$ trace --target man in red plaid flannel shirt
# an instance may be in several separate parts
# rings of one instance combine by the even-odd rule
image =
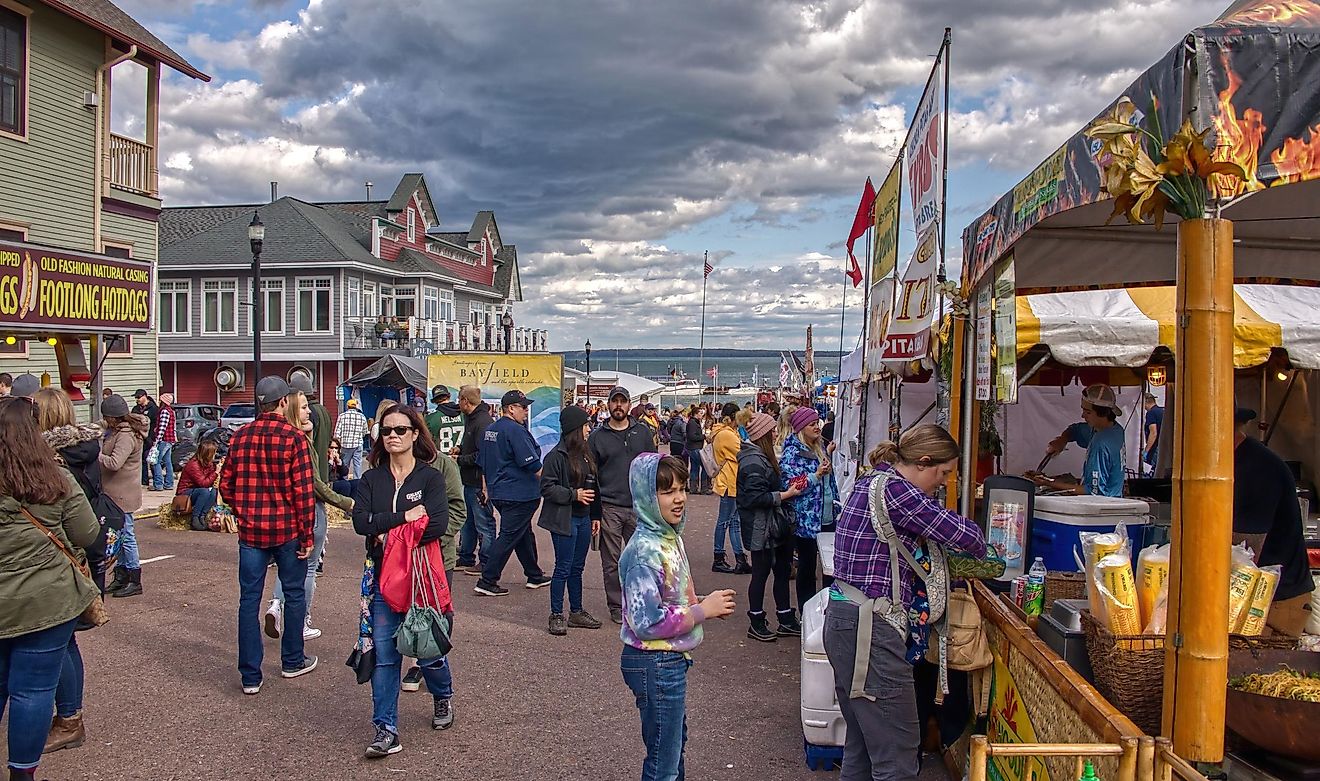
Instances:
[[[313,459],[308,438],[284,418],[292,388],[281,378],[272,376],[260,379],[255,390],[259,411],[257,418],[234,433],[222,470],[219,493],[236,515],[239,535],[239,586],[238,663],[244,694],[257,694],[261,687],[263,650],[259,616],[268,565],[274,559],[285,598],[281,644],[282,677],[294,678],[314,670],[318,658],[304,654],[303,628],[306,611],[305,581],[309,557],[313,547],[314,504]]]

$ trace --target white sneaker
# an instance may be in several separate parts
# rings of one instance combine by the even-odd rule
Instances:
[[[242,689],[244,695],[255,695],[259,693],[261,688],[261,684],[258,684],[254,686],[244,686]]]
[[[312,627],[310,623],[310,617],[303,629],[303,637],[304,641],[310,640],[318,638],[322,635],[322,631],[320,629]]]
[[[282,609],[279,600],[272,600],[264,615],[264,633],[269,637],[277,639],[280,637],[280,631],[282,624]]]

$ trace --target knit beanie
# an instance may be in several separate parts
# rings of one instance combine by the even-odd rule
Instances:
[[[560,415],[561,433],[566,434],[572,431],[581,429],[588,421],[589,417],[586,411],[576,405],[571,405],[561,410]]]
[[[754,442],[758,440],[775,429],[777,424],[774,418],[767,414],[763,413],[755,413],[746,428],[747,432],[748,440]]]
[[[790,423],[794,433],[799,433],[805,428],[815,422],[819,421],[819,415],[815,410],[810,407],[799,407],[790,418]]]

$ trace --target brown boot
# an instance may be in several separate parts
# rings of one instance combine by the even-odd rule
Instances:
[[[85,729],[81,711],[72,716],[67,718],[56,716],[53,721],[43,753],[48,753],[63,749],[70,749],[80,747],[85,741]]]

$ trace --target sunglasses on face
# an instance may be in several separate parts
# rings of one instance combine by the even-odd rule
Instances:
[[[415,431],[415,428],[411,426],[383,426],[381,429],[382,436],[395,435],[393,436],[403,437],[409,432]]]

